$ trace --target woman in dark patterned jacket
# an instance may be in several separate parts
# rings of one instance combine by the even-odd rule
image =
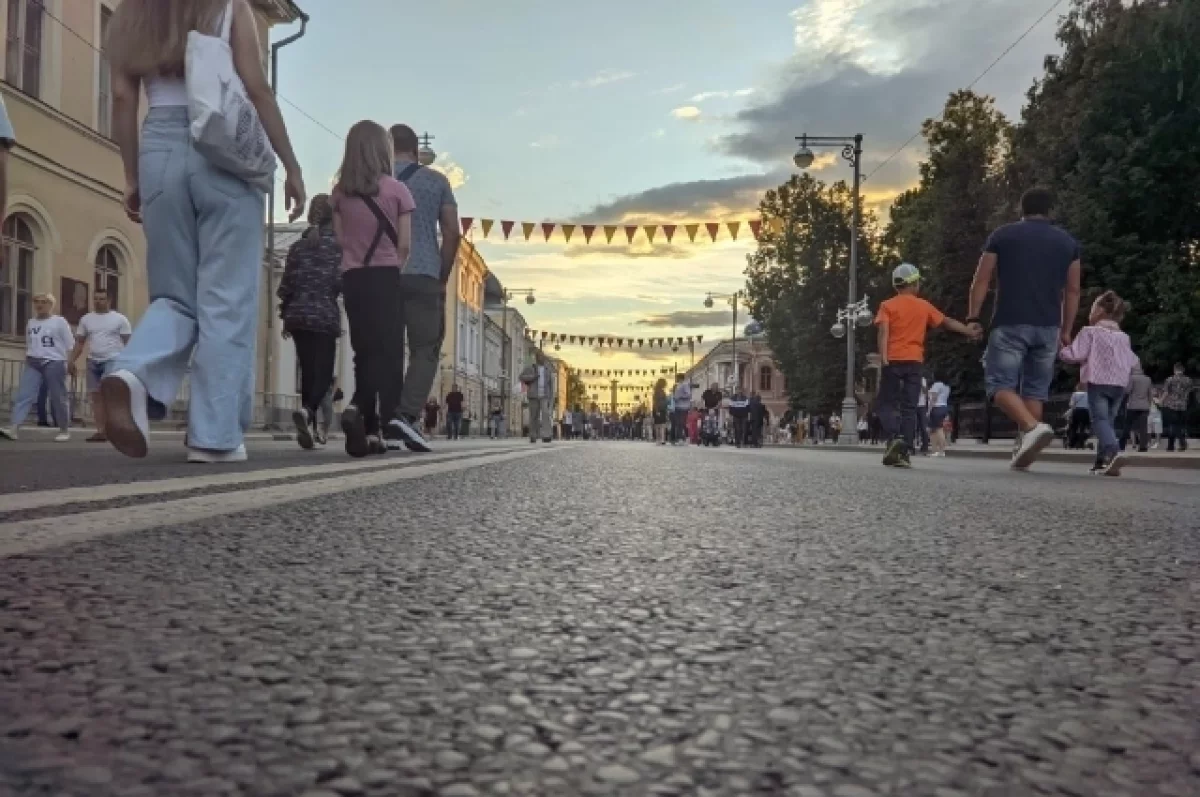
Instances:
[[[308,449],[325,442],[317,431],[317,412],[333,381],[338,341],[341,331],[338,297],[341,291],[340,269],[342,253],[334,235],[332,204],[328,195],[320,194],[312,198],[308,218],[310,227],[301,239],[292,244],[288,252],[285,269],[278,291],[284,338],[291,337],[295,344],[301,375],[302,408],[292,414],[301,448]]]

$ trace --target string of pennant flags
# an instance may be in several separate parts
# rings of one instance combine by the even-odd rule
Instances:
[[[623,232],[627,243],[632,244],[640,233],[649,243],[654,243],[660,232],[667,243],[672,243],[678,233],[685,234],[689,242],[695,243],[703,231],[714,243],[724,230],[736,242],[743,229],[748,229],[755,240],[760,238],[764,225],[762,218],[743,221],[615,225],[582,224],[551,222],[523,222],[499,220],[499,233],[505,241],[511,240],[512,233],[519,228],[523,240],[529,242],[539,230],[544,242],[550,242],[553,236],[561,236],[565,243],[570,243],[578,231],[586,245],[602,237],[607,245],[619,234]],[[483,238],[488,240],[497,223],[496,219],[462,216],[460,221],[464,237],[473,230],[477,222]],[[772,233],[783,231],[783,219],[773,218],[765,224]]]
[[[702,344],[703,335],[682,337],[650,338],[631,338],[590,335],[572,335],[541,330],[526,329],[526,337],[531,340],[539,340],[555,344],[565,344],[615,348],[642,349],[671,349]]]
[[[669,366],[665,366],[658,369],[611,370],[599,369],[573,369],[574,373],[582,379],[586,380],[590,378],[637,377],[653,377],[672,372],[676,369]]]

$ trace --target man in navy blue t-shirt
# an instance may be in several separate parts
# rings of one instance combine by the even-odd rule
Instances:
[[[1042,421],[1043,403],[1048,399],[1059,348],[1070,343],[1080,298],[1080,247],[1075,238],[1048,220],[1053,200],[1047,188],[1032,188],[1021,198],[1022,220],[995,230],[986,242],[971,289],[967,325],[980,327],[979,316],[994,278],[997,285],[995,309],[984,362],[987,392],[1004,413],[1018,423],[1019,433],[1011,467],[1026,469],[1055,436],[1051,427]]]

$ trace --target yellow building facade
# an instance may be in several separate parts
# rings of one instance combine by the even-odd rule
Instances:
[[[103,286],[115,299],[116,308],[136,323],[147,305],[144,237],[139,226],[128,220],[123,209],[124,178],[120,154],[111,136],[111,85],[102,47],[107,24],[120,0],[7,0],[7,14],[0,16],[5,70],[0,87],[17,139],[9,155],[7,216],[3,229],[4,262],[0,274],[0,393],[7,389],[12,363],[20,364],[25,354],[24,329],[34,293],[50,292],[58,296],[60,312],[73,323],[90,308],[92,292]],[[253,0],[265,52],[270,26],[299,19],[299,9],[289,0]]]

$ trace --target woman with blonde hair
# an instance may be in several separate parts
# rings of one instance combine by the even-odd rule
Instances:
[[[13,401],[10,428],[0,429],[0,437],[17,441],[20,427],[37,400],[41,387],[46,385],[54,416],[59,426],[59,433],[55,438],[55,442],[67,442],[70,438],[69,426],[70,422],[69,396],[67,388],[68,358],[76,343],[68,322],[60,315],[55,314],[56,300],[52,294],[38,294],[33,297],[34,317],[29,319],[26,326],[27,349],[24,369]]]
[[[396,419],[403,381],[404,329],[401,309],[400,276],[411,249],[411,213],[416,205],[407,187],[393,177],[393,145],[389,132],[373,121],[360,121],[347,134],[345,152],[332,197],[334,231],[342,250],[343,297],[355,356],[355,395],[342,414],[346,452],[357,458],[403,446],[406,438]]]
[[[116,359],[113,372],[101,382],[110,442],[123,454],[144,458],[148,445],[148,406],[172,403],[191,365],[187,436],[190,462],[212,463],[245,461],[244,435],[252,418],[256,329],[264,229],[264,193],[261,188],[217,166],[196,148],[190,126],[185,60],[189,32],[228,36],[233,64],[270,143],[285,168],[284,194],[293,221],[305,204],[304,182],[279,109],[266,78],[255,19],[248,0],[124,0],[114,11],[105,48],[113,79],[113,134],[124,160],[126,213],[145,227],[150,304],[123,352]],[[140,95],[144,88],[149,108],[138,136]]]
[[[333,204],[329,195],[319,194],[312,198],[308,216],[310,227],[302,238],[290,246],[278,292],[280,317],[283,323],[283,336],[293,339],[300,368],[301,407],[292,414],[298,442],[303,449],[311,449],[325,442],[316,418],[333,382],[338,340],[341,333],[341,313],[337,298],[341,289],[341,249],[336,240],[333,228]]]

